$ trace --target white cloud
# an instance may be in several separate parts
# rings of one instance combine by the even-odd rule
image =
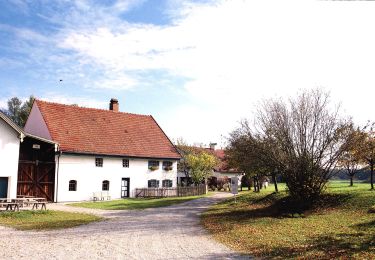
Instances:
[[[76,104],[81,107],[107,109],[109,101],[105,102],[101,100],[97,100],[92,98],[86,97],[78,97],[76,96],[62,95],[58,93],[50,92],[48,93],[47,93],[43,96],[38,98],[45,101],[58,103],[63,104]]]
[[[0,100],[0,109],[7,109],[7,99],[3,98],[1,99]]]
[[[56,36],[58,43],[57,48],[70,52],[69,62],[78,61],[65,74],[72,70],[93,76],[97,70],[102,79],[85,77],[87,87],[117,89],[137,88],[140,84],[154,84],[155,77],[148,81],[139,75],[160,71],[172,76],[190,79],[181,87],[194,103],[181,104],[164,115],[160,115],[160,121],[172,138],[183,136],[191,142],[204,142],[215,141],[233,129],[241,118],[250,116],[256,102],[263,98],[293,95],[298,89],[321,87],[331,91],[333,99],[343,102],[343,108],[359,122],[375,118],[369,111],[372,111],[372,100],[375,93],[375,80],[373,76],[375,56],[375,36],[373,30],[375,6],[365,2],[317,1],[260,1],[224,0],[201,3],[170,1],[170,9],[165,11],[173,19],[170,25],[132,24],[119,19],[118,15],[142,1],[117,1],[118,11],[112,6],[110,10],[88,5],[86,1],[76,1],[80,6],[60,22],[65,28]],[[25,37],[38,37],[25,31]],[[85,72],[85,66],[91,66],[90,73]]]

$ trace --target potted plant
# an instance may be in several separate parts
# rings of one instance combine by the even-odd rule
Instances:
[[[164,170],[166,171],[170,171],[174,168],[171,166],[164,166]]]
[[[159,167],[157,166],[149,166],[149,170],[154,171],[159,169]]]

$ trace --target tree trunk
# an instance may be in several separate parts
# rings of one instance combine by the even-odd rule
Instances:
[[[353,186],[353,176],[350,176],[350,186]]]
[[[374,166],[374,162],[372,158],[371,160],[371,190],[375,189],[374,188],[373,178]]]
[[[254,192],[259,192],[259,183],[258,178],[254,176]]]
[[[258,177],[257,181],[258,187],[258,192],[260,192],[260,191],[262,187],[261,188],[261,183]]]
[[[272,174],[272,178],[274,183],[275,188],[275,192],[278,193],[278,189],[276,177],[276,174]]]

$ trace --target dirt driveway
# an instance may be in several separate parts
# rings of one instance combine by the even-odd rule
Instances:
[[[224,198],[231,195],[227,193],[218,193],[213,196],[162,208],[156,208],[143,210],[111,211],[84,209],[79,209],[59,204],[50,205],[50,209],[61,209],[73,211],[88,212],[104,216],[107,220],[64,230],[36,232],[24,231],[16,231],[10,228],[0,227],[0,259],[91,259],[197,259],[249,259],[249,257],[241,256],[213,240],[209,236],[199,224],[199,214],[211,205]]]

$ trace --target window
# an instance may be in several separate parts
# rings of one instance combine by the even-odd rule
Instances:
[[[124,168],[129,168],[129,159],[123,159],[122,162]]]
[[[172,180],[168,179],[166,179],[162,181],[162,187],[172,187]]]
[[[109,186],[110,182],[108,180],[104,180],[102,183],[102,191],[109,191]]]
[[[151,179],[153,180],[149,180],[148,183],[148,188],[159,188],[159,180]]]
[[[69,191],[76,191],[77,189],[77,181],[75,180],[70,180],[69,183]]]
[[[148,161],[148,168],[151,170],[155,170],[159,169],[159,161]]]
[[[103,158],[95,158],[95,163],[96,167],[103,167]]]
[[[163,170],[168,171],[172,170],[173,168],[173,162],[171,161],[163,161]]]

